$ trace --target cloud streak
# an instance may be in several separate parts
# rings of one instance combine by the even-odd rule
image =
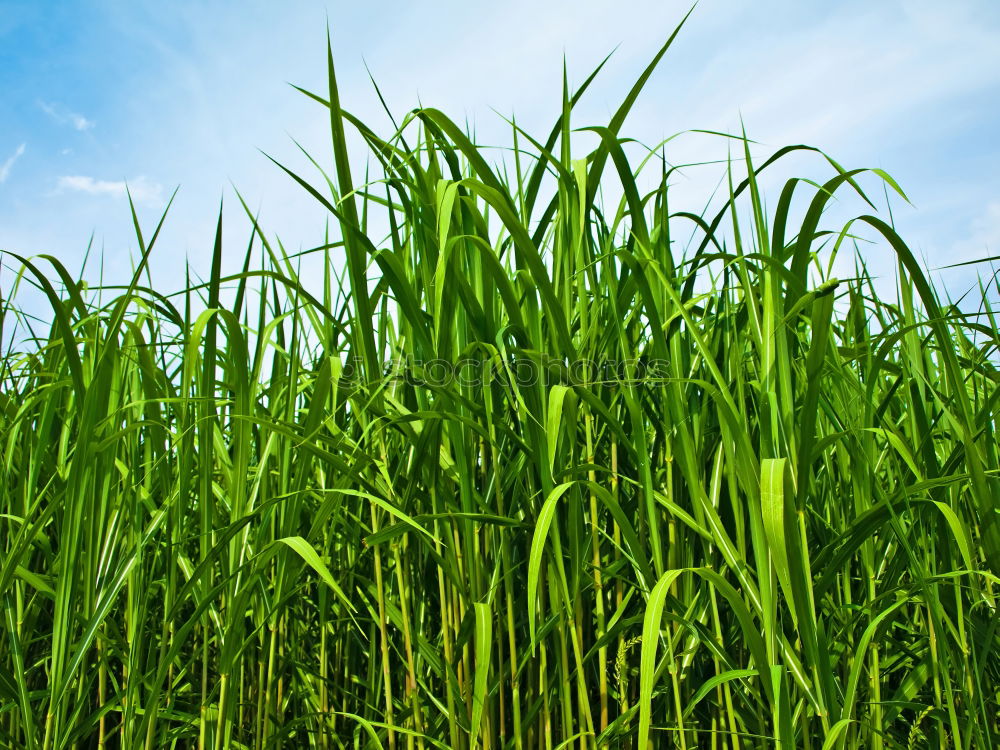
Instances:
[[[74,112],[59,104],[40,101],[38,106],[56,122],[60,124],[68,124],[78,131],[84,131],[93,128],[96,123],[93,121],[78,113]]]
[[[57,185],[59,190],[79,192],[96,196],[106,196],[119,197],[131,193],[132,198],[138,202],[153,202],[159,200],[162,196],[162,186],[141,176],[130,182],[101,180],[90,176],[75,175],[71,176],[62,176],[58,178]]]
[[[0,167],[0,184],[4,183],[7,179],[16,161],[22,156],[26,149],[26,143],[21,143],[15,151]]]

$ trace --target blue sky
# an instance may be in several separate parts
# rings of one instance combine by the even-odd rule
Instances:
[[[123,279],[135,250],[123,187],[128,181],[146,225],[154,221],[174,187],[181,187],[152,267],[166,286],[178,286],[185,257],[201,272],[207,268],[218,201],[225,196],[230,257],[240,257],[248,235],[236,209],[232,184],[259,210],[265,226],[293,250],[322,238],[324,214],[259,151],[309,172],[291,138],[328,163],[329,144],[322,110],[291,89],[288,82],[323,90],[326,22],[329,17],[344,106],[374,123],[385,124],[364,67],[366,61],[396,114],[422,103],[475,123],[481,141],[506,144],[508,131],[494,111],[514,113],[529,131],[547,130],[557,114],[562,58],[567,58],[571,81],[578,83],[611,49],[618,49],[581,106],[575,124],[603,124],[633,80],[688,8],[687,2],[478,2],[434,0],[422,3],[258,2],[0,2],[0,248],[26,254],[51,253],[76,271],[91,233],[103,254],[106,277]],[[932,267],[1000,253],[1000,5],[989,0],[844,2],[702,0],[636,107],[623,132],[651,143],[688,128],[736,130],[742,120],[762,151],[797,142],[819,146],[847,167],[882,167],[899,180],[916,207],[899,207],[894,215],[905,237]],[[725,157],[724,142],[691,135],[673,142],[667,154],[675,163]],[[714,180],[688,172],[678,188],[694,196],[709,189]],[[946,275],[950,291],[961,293],[971,282],[968,270]],[[826,175],[815,160],[800,164],[803,172]],[[876,269],[892,272],[883,254],[872,261]]]

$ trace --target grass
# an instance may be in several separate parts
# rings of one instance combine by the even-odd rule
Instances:
[[[1000,745],[998,370],[999,329],[985,289],[976,315],[943,300],[891,223],[877,217],[862,184],[899,191],[886,173],[844,169],[818,151],[793,146],[755,165],[747,139],[736,137],[721,210],[697,214],[670,209],[671,168],[655,148],[645,164],[660,175],[649,193],[623,147],[622,123],[669,41],[623,100],[592,152],[572,158],[570,111],[591,80],[564,98],[556,127],[538,140],[514,127],[511,157],[499,165],[439,110],[416,109],[384,140],[340,106],[331,54],[328,91],[310,95],[330,122],[335,167],[314,181],[284,170],[328,209],[339,231],[311,254],[323,260],[322,280],[301,279],[297,263],[254,222],[242,272],[223,276],[221,217],[210,278],[171,296],[158,292],[146,269],[159,232],[135,226],[142,258],[128,287],[88,287],[51,258],[6,257],[20,274],[2,303],[0,538],[0,746],[11,748],[546,748],[993,748]],[[863,230],[898,260],[899,294],[882,299],[860,256],[852,279],[829,279],[830,259]],[[790,180],[769,204],[758,187],[761,172],[801,151],[822,161],[829,181]],[[359,131],[379,174],[357,186],[344,130]],[[52,307],[47,322],[34,321],[16,306],[16,286],[41,288]],[[858,219],[824,228],[832,200],[858,207]]]

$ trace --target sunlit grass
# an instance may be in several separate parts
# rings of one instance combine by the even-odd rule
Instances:
[[[537,139],[518,131],[506,170],[437,109],[417,109],[385,140],[340,107],[331,54],[328,91],[311,95],[330,122],[335,170],[315,181],[285,170],[328,209],[339,232],[311,255],[323,258],[324,278],[300,278],[297,264],[257,226],[241,273],[223,277],[221,219],[209,280],[168,297],[145,274],[158,234],[136,230],[143,260],[128,289],[89,291],[55,260],[5,255],[51,302],[50,319],[31,322],[5,293],[0,404],[0,602],[0,746],[14,748],[646,748],[993,748],[1000,740],[1000,656],[996,594],[1000,560],[997,323],[988,304],[975,316],[942,302],[889,220],[878,217],[861,184],[901,193],[886,173],[845,169],[813,151],[828,173],[826,185],[794,180],[765,202],[757,175],[801,146],[755,165],[746,139],[735,139],[724,204],[716,214],[671,213],[666,162],[657,187],[645,194],[622,144],[622,125],[661,51],[586,155],[572,154],[570,112],[591,79],[565,100],[553,131]],[[881,299],[861,260],[855,277],[827,279],[828,257],[864,230],[898,259],[900,294]],[[360,187],[352,177],[345,128],[360,132],[380,173]],[[823,226],[823,210],[834,198],[859,210],[848,225]]]

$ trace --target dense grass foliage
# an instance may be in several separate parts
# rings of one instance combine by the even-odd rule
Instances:
[[[8,290],[3,303],[0,512],[0,746],[36,750],[75,748],[992,748],[1000,744],[997,574],[1000,570],[997,324],[988,306],[974,316],[941,301],[891,222],[876,217],[862,186],[898,190],[887,174],[845,170],[814,150],[830,181],[790,180],[765,208],[757,176],[800,146],[754,165],[746,139],[730,139],[735,156],[718,213],[671,212],[669,168],[654,148],[646,166],[662,176],[647,194],[623,148],[622,123],[660,53],[582,159],[570,154],[570,113],[582,90],[566,95],[556,128],[537,141],[514,127],[514,152],[500,165],[439,110],[417,109],[385,141],[340,107],[331,58],[328,91],[311,95],[330,122],[335,170],[314,182],[285,170],[328,209],[339,232],[310,256],[324,259],[324,278],[301,279],[298,263],[255,224],[242,273],[224,277],[221,219],[210,280],[166,296],[143,271],[157,239],[136,225],[143,260],[128,287],[89,289],[52,259],[5,257],[51,301],[50,322],[30,322]],[[862,263],[851,280],[828,279],[829,256],[863,229],[899,261],[900,294],[880,300]],[[359,131],[378,170],[361,188],[352,179],[345,129]],[[859,218],[843,226],[822,227],[829,201],[858,206]]]

